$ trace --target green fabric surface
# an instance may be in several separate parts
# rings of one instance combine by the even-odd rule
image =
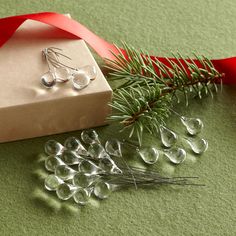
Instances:
[[[165,186],[151,190],[132,190],[116,192],[108,199],[103,201],[94,200],[87,207],[78,207],[72,202],[60,202],[53,194],[43,191],[43,164],[40,159],[44,143],[49,137],[45,137],[9,143],[0,144],[0,235],[90,235],[166,235],[186,236],[193,235],[236,235],[235,185],[236,177],[235,171],[236,165],[235,156],[236,146],[236,86],[224,86],[222,93],[218,93],[214,98],[195,99],[190,101],[190,106],[186,108],[180,104],[176,109],[184,115],[201,118],[205,126],[201,136],[206,138],[209,142],[209,149],[203,156],[188,155],[186,162],[179,166],[173,166],[162,158],[154,167],[164,174],[181,176],[199,176],[201,181],[207,187],[177,187]],[[236,56],[236,1],[202,1],[139,0],[122,1],[108,0],[70,0],[66,1],[0,0],[0,17],[11,15],[42,11],[55,11],[61,13],[69,13],[73,17],[99,35],[109,41],[120,44],[121,39],[138,48],[142,48],[153,54],[163,56],[169,56],[171,51],[189,55],[194,52],[213,58]],[[114,124],[96,129],[103,140],[113,137],[123,137],[117,132],[118,126]],[[177,117],[173,116],[169,121],[169,126],[179,132],[183,131]],[[158,145],[158,139],[145,134],[144,144]],[[62,141],[72,135],[80,135],[80,131],[50,137]]]

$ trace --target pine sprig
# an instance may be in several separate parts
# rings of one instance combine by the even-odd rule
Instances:
[[[123,130],[130,127],[130,137],[134,134],[136,134],[141,145],[142,135],[144,129],[151,133],[156,133],[159,129],[159,125],[164,123],[170,112],[169,108],[174,101],[174,98],[178,98],[177,93],[181,92],[184,94],[186,106],[188,102],[189,94],[194,93],[201,99],[203,93],[213,95],[212,88],[217,91],[217,87],[216,82],[221,81],[224,75],[219,73],[214,67],[211,61],[205,57],[201,57],[194,55],[200,64],[199,67],[194,60],[190,58],[184,59],[181,54],[173,55],[174,60],[166,59],[169,64],[168,66],[159,60],[155,59],[141,51],[140,52],[124,43],[125,55],[120,51],[120,54],[115,55],[115,60],[108,60],[109,66],[107,66],[111,71],[110,78],[114,80],[119,80],[122,84],[114,90],[114,98],[111,104],[115,113],[108,119],[119,122],[124,126]]]
[[[124,88],[118,90],[114,95],[114,99],[111,105],[117,113],[109,117],[109,120],[116,121],[120,122],[124,127],[123,129],[130,128],[130,137],[136,134],[140,143],[141,143],[143,130],[146,129],[151,133],[156,133],[160,124],[163,124],[165,119],[169,116],[169,110],[165,109],[170,101],[170,96],[162,96],[161,91],[157,83],[153,82],[155,83],[151,86],[147,83],[145,87],[139,86],[126,89]]]

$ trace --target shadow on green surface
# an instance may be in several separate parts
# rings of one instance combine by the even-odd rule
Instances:
[[[32,172],[33,181],[35,186],[31,194],[31,198],[34,205],[38,208],[42,209],[50,214],[66,214],[70,215],[82,213],[87,207],[95,209],[100,207],[101,201],[91,197],[89,204],[85,206],[81,206],[77,204],[71,199],[65,202],[61,200],[56,197],[55,192],[46,191],[44,187],[44,180],[49,174],[44,167],[44,163],[46,156],[45,154],[39,154],[36,159],[34,155],[34,169]],[[158,164],[153,166],[147,165],[133,156],[131,157],[130,155],[126,157],[127,162],[130,165],[143,168],[145,170],[157,170],[165,176],[174,176],[175,170],[177,166],[170,163],[164,158],[162,157]],[[138,191],[160,191],[160,189],[164,190],[168,192],[173,192],[180,193],[183,191],[187,191],[188,187],[183,189],[184,188],[180,186],[168,185],[163,185],[152,188],[154,187],[139,188]],[[135,194],[135,188],[131,189],[123,189],[118,192],[122,192],[126,191],[128,195],[129,194]]]
[[[35,187],[31,194],[31,197],[36,207],[41,208],[45,208],[43,209],[49,212],[56,213],[60,211],[64,213],[67,213],[74,214],[79,212],[79,207],[75,204],[73,204],[69,202],[63,202],[56,198],[55,194],[44,189],[44,180],[48,175],[49,173],[43,168],[43,164],[46,156],[45,154],[39,154],[36,159],[35,157],[34,159],[35,165],[34,164],[35,168],[37,166],[32,172],[32,176],[34,179]]]
[[[46,211],[53,213],[60,213],[58,212],[69,214],[77,214],[81,211],[83,211],[83,208],[88,207],[98,208],[100,204],[99,201],[94,198],[91,198],[87,206],[81,206],[77,204],[72,200],[66,201],[67,202],[61,200],[56,197],[55,192],[50,192],[45,190],[44,186],[44,182],[45,178],[50,174],[44,169],[44,163],[46,156],[45,154],[39,154],[36,159],[34,157],[35,163],[35,167],[38,166],[32,172],[32,176],[34,179],[35,187],[31,194],[31,197],[36,207],[41,208],[43,207]]]

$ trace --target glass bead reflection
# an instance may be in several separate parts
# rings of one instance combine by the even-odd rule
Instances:
[[[149,164],[153,164],[156,163],[159,157],[159,152],[156,148],[152,147],[144,147],[140,149],[139,152],[138,152],[141,157],[145,163]]]
[[[80,90],[86,87],[90,83],[90,79],[89,76],[84,73],[85,72],[79,71],[77,71],[73,74],[72,83],[75,89]]]
[[[59,165],[63,165],[65,163],[57,156],[51,155],[47,157],[45,161],[45,168],[49,171],[50,171],[54,172],[57,166],[58,167]]]
[[[122,155],[121,150],[121,146],[120,142],[116,139],[110,139],[112,140],[107,140],[107,142],[105,144],[105,148],[107,153],[114,156],[119,157],[123,156]]]
[[[121,174],[122,172],[120,168],[118,168],[118,167],[112,159],[107,157],[103,157],[105,158],[101,158],[99,161],[99,167],[103,170],[108,173],[115,174]]]
[[[97,183],[96,184],[94,187],[94,195],[100,199],[104,199],[108,198],[112,191],[111,185],[105,182],[101,181]]]
[[[59,185],[56,191],[56,193],[59,199],[63,200],[67,200],[73,196],[77,189],[76,187],[70,184],[64,183],[63,183]]]
[[[76,173],[76,171],[68,166],[66,165],[62,165],[58,166],[55,170],[55,175],[63,180],[68,180],[73,178],[73,177]]]
[[[57,67],[59,68],[54,68],[54,74],[56,78],[56,81],[59,82],[66,82],[72,79],[71,70],[69,68],[63,67]]]
[[[198,118],[189,118],[182,116],[181,115],[181,120],[190,135],[196,135],[200,133],[203,127],[203,122]]]
[[[181,148],[176,147],[172,147],[174,148],[164,150],[164,154],[171,162],[175,164],[179,164],[181,163],[186,159],[186,155],[187,155],[185,150]]]
[[[45,180],[44,183],[46,189],[50,191],[55,191],[58,187],[59,185],[63,183],[63,180],[62,180],[53,174],[52,175],[48,175]]]
[[[82,139],[84,143],[89,144],[96,143],[100,143],[97,132],[95,130],[91,129],[87,130],[82,131],[81,135],[81,139]]]
[[[100,178],[96,175],[92,175],[87,173],[82,173],[78,172],[80,173],[75,174],[72,181],[73,181],[73,184],[78,187],[85,188],[89,187],[97,178]]]
[[[105,151],[105,150],[101,144],[97,143],[93,143],[89,145],[88,151],[89,155],[93,158],[97,158],[98,159],[108,156],[108,155]]]
[[[84,72],[90,79],[90,80],[94,80],[95,79],[97,75],[97,71],[95,66],[91,65],[87,65],[85,66],[80,68],[79,70]]]
[[[80,146],[80,142],[77,138],[73,137],[70,137],[66,139],[64,143],[64,146],[67,150],[74,151],[78,150]]]
[[[78,170],[81,172],[93,175],[96,174],[100,173],[102,171],[100,167],[99,167],[91,161],[89,160],[83,160],[79,163]]]
[[[68,150],[64,150],[62,154],[61,153],[61,158],[64,163],[68,165],[74,165],[79,163],[80,161],[80,156],[78,156],[75,152]]]
[[[47,88],[51,88],[55,86],[56,84],[56,78],[55,78],[53,73],[49,71],[50,72],[45,73],[41,78],[41,81],[42,85],[46,87]]]
[[[160,125],[159,130],[160,130],[160,134],[162,143],[164,146],[169,148],[169,147],[173,146],[176,142],[178,137],[176,133],[166,127],[162,125]]]
[[[64,144],[65,148],[68,150],[76,152],[76,154],[84,156],[87,156],[88,154],[87,150],[85,148],[81,143],[80,140],[75,137],[70,137],[68,138],[67,138]]]
[[[78,188],[76,192],[74,193],[73,198],[76,203],[83,205],[87,204],[89,201],[91,193],[89,190],[82,188]]]
[[[199,138],[187,138],[186,140],[187,142],[190,146],[193,152],[197,154],[201,154],[205,152],[206,151],[208,147],[208,143],[205,139]]]
[[[51,155],[57,155],[61,154],[62,150],[63,152],[64,147],[58,142],[54,140],[48,140],[45,144],[44,149],[46,154]]]

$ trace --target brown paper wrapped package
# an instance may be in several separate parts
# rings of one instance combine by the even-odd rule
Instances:
[[[0,77],[1,81],[0,92],[0,142],[10,141],[35,137],[59,133],[104,125],[106,117],[110,111],[108,103],[111,99],[112,91],[85,43],[83,40],[70,39],[63,37],[66,33],[41,23],[30,21],[26,21],[14,35],[0,50]],[[70,82],[58,85],[54,88],[50,89],[46,89],[41,85],[40,80],[41,76],[48,71],[47,65],[42,56],[42,49],[46,48],[52,46],[63,49],[63,53],[71,57],[73,61],[63,61],[68,65],[76,67],[81,67],[87,65],[95,65],[98,72],[97,78],[88,85],[85,89],[78,91],[74,90]]]

